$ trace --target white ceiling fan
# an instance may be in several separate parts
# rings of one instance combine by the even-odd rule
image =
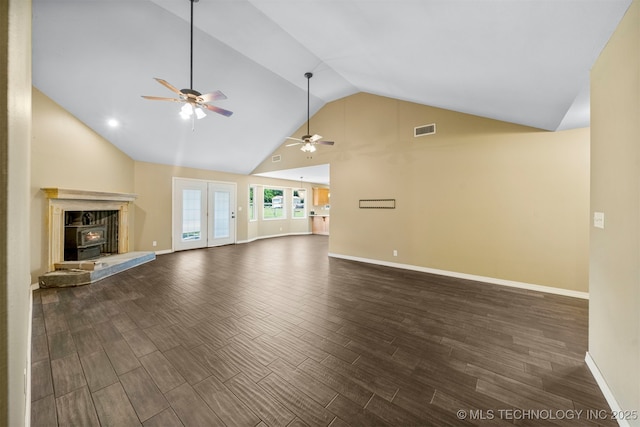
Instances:
[[[286,137],[289,139],[296,141],[295,143],[287,144],[286,147],[298,145],[302,145],[301,150],[305,152],[312,152],[316,151],[315,145],[334,145],[334,141],[323,141],[321,136],[317,134],[311,135],[309,130],[310,114],[309,97],[310,93],[309,89],[310,83],[310,79],[313,75],[310,71],[304,74],[308,81],[307,88],[307,134],[300,138]]]
[[[223,115],[227,117],[234,114],[230,111],[207,103],[218,100],[228,99],[221,91],[219,91],[203,94],[193,89],[193,4],[200,0],[188,0],[191,4],[191,23],[190,52],[190,85],[189,89],[178,89],[164,80],[159,78],[154,79],[180,97],[174,98],[150,96],[142,96],[143,98],[151,100],[170,101],[184,104],[179,113],[183,119],[193,118],[195,113],[196,118],[200,119],[206,116],[204,109]]]

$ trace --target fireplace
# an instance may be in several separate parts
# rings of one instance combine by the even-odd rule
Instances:
[[[55,270],[55,265],[66,260],[70,261],[90,259],[111,254],[123,254],[129,252],[129,229],[130,205],[136,198],[136,194],[102,192],[53,188],[42,188],[49,200],[48,229],[49,256],[48,260],[50,271]]]
[[[72,225],[65,226],[64,261],[72,261],[92,259],[99,257],[101,253],[100,246],[106,242],[106,227],[99,225]]]
[[[119,211],[115,210],[94,210],[90,211],[65,211],[64,257],[64,261],[76,261],[87,260],[118,253],[117,236]]]

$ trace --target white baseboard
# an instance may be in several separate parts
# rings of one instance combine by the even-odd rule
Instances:
[[[254,241],[271,238],[284,237],[288,236],[303,235],[309,235],[313,233],[311,232],[296,232],[294,233],[286,233],[271,235],[259,236],[245,240],[237,241],[236,244],[239,244],[250,243]]]
[[[470,280],[529,290],[530,290],[584,299],[589,299],[589,294],[585,292],[564,289],[502,279],[488,277],[455,272],[424,267],[406,264],[396,263],[365,258],[356,257],[332,253],[328,253],[330,257],[338,258],[367,263],[397,268],[415,271],[433,274]]]
[[[611,409],[615,413],[623,413],[623,411],[609,387],[605,379],[589,352],[586,352],[585,361],[595,380],[598,385]],[[622,427],[630,427],[629,421],[624,419],[618,419],[618,424]]]
[[[167,250],[163,250],[155,251],[156,256],[157,255],[161,255],[168,254],[175,252],[171,249],[165,249]]]

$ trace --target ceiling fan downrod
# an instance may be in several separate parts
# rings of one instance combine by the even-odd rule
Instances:
[[[307,79],[307,133],[306,137],[310,137],[310,123],[309,125],[310,119],[310,79],[313,75],[314,74],[310,72],[306,72],[304,75]]]
[[[198,2],[200,0],[189,0],[191,4],[190,11],[190,89],[193,90],[193,15],[194,15],[193,11],[193,7],[194,3]]]

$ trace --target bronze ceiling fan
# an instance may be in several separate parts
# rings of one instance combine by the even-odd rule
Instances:
[[[308,81],[307,88],[307,134],[300,138],[286,137],[297,142],[285,145],[288,147],[302,144],[301,150],[305,152],[312,152],[316,151],[315,145],[334,145],[334,141],[323,141],[321,136],[317,134],[311,135],[309,129],[310,116],[309,95],[310,79],[313,75],[310,71],[304,74]]]
[[[188,0],[191,4],[191,18],[190,49],[190,85],[189,89],[178,89],[163,79],[157,78],[154,79],[180,97],[174,98],[151,96],[141,96],[145,99],[176,102],[184,104],[181,110],[180,115],[185,119],[187,119],[195,114],[196,118],[200,119],[206,116],[204,109],[212,111],[227,117],[233,114],[231,111],[209,104],[208,102],[227,99],[227,97],[220,91],[203,94],[193,89],[193,4],[200,0]]]

